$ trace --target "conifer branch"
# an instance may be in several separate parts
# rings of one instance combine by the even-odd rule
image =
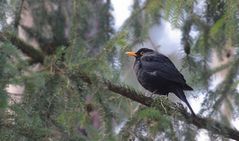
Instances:
[[[116,85],[112,83],[109,81],[105,81],[105,83],[104,83],[110,91],[114,92],[123,96],[129,98],[134,101],[142,104],[149,107],[153,107],[157,109],[162,113],[171,116],[173,116],[178,119],[186,122],[186,123],[195,125],[196,127],[206,129],[211,132],[215,134],[218,134],[227,138],[236,139],[234,140],[239,140],[239,131],[212,119],[203,117],[197,116],[196,117],[190,114],[181,106],[182,107],[175,105],[177,104],[173,104],[166,99],[164,98],[160,98],[155,100],[149,97],[147,97],[133,90],[123,86]],[[157,103],[161,102],[161,104]]]
[[[173,103],[163,96],[156,99],[151,98],[144,95],[140,92],[136,92],[136,91],[126,86],[122,85],[115,84],[108,80],[102,81],[101,82],[102,79],[97,76],[93,77],[97,79],[92,79],[92,76],[90,76],[86,73],[82,72],[79,68],[75,68],[74,71],[76,73],[70,73],[70,71],[68,75],[69,79],[78,77],[86,83],[90,85],[96,85],[103,84],[106,88],[107,89],[115,93],[130,99],[135,102],[137,102],[148,107],[152,107],[160,111],[160,113],[173,117],[176,119],[183,121],[189,124],[193,124],[195,126],[200,129],[206,129],[211,133],[220,135],[226,138],[230,138],[232,139],[239,140],[239,131],[229,126],[214,120],[214,119],[198,116],[194,116],[187,112],[187,110],[183,107]]]
[[[106,87],[109,90],[115,93],[130,99],[148,107],[153,107],[160,111],[160,113],[170,116],[171,116],[179,120],[186,122],[186,123],[195,125],[197,128],[201,129],[205,129],[214,134],[217,134],[222,136],[226,138],[230,138],[232,139],[239,140],[239,131],[229,126],[214,120],[214,119],[198,116],[194,116],[187,112],[187,110],[182,106],[178,106],[177,104],[170,102],[167,98],[163,96],[158,98],[159,99],[154,99],[150,97],[145,96],[141,93],[134,90],[126,86],[120,85],[115,84],[108,80],[103,81],[103,83]],[[80,73],[80,77],[85,78],[83,79],[82,80],[91,85],[94,85],[95,81],[97,83],[102,83],[101,79],[98,76],[98,80],[94,81],[92,81],[91,77],[85,73],[83,73],[79,70],[78,70],[76,75]]]
[[[24,54],[31,58],[31,62],[29,63],[43,63],[44,59],[44,54],[40,51],[36,49],[32,46],[28,44],[16,36],[12,34],[5,32],[6,33],[0,32],[0,41],[6,42],[7,41],[11,42],[11,44],[12,44],[22,51]]]

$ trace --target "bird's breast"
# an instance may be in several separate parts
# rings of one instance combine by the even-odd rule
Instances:
[[[149,76],[146,71],[141,67],[143,66],[135,66],[135,72],[138,80],[141,85],[146,89],[150,91],[153,91],[154,89],[152,86],[156,85],[158,83],[154,80],[153,76]]]

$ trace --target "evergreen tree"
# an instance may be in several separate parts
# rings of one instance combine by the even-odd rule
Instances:
[[[49,140],[85,140],[89,141],[100,140],[195,140],[200,128],[207,130],[211,140],[223,140],[232,139],[239,140],[239,131],[233,128],[238,126],[232,124],[232,120],[238,118],[239,105],[238,80],[238,21],[238,2],[234,0],[229,1],[219,0],[209,0],[199,5],[199,1],[187,0],[183,1],[175,0],[160,1],[156,0],[148,0],[144,1],[136,0],[132,6],[132,12],[119,31],[115,32],[113,26],[112,6],[110,0],[64,0],[60,1],[54,0],[37,1],[27,0],[16,1],[12,0],[1,0],[0,5],[0,107],[0,140],[6,141]],[[197,117],[193,117],[183,106],[170,102],[164,95],[154,98],[147,95],[138,86],[131,83],[135,81],[125,75],[132,64],[125,55],[125,52],[131,50],[140,45],[150,42],[149,30],[155,25],[160,26],[162,19],[167,21],[182,31],[182,44],[185,55],[182,66],[187,74],[189,83],[194,87],[193,96],[202,95],[204,99],[201,109]],[[11,92],[11,86],[17,86],[25,90],[16,94]],[[216,76],[220,76],[221,80],[216,86],[212,87]],[[191,32],[197,32],[197,36],[192,36]],[[129,83],[131,87],[127,86],[125,82]],[[198,6],[202,9],[198,12]],[[153,47],[158,49],[158,45]]]

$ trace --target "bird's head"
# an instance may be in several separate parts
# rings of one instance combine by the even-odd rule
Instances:
[[[137,57],[135,58],[141,57],[146,54],[151,53],[155,52],[154,51],[154,50],[146,48],[142,48],[140,49],[136,52],[126,52],[126,53],[128,56],[132,56]]]

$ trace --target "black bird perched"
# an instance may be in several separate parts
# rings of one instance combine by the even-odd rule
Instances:
[[[153,50],[146,48],[142,48],[135,52],[127,52],[125,53],[129,56],[134,56],[136,59],[134,63],[134,69],[138,80],[141,85],[146,89],[155,94],[164,95],[168,95],[169,91],[173,93],[179,98],[186,103],[186,104],[189,108],[192,114],[195,115],[194,111],[193,110],[187,100],[183,90],[194,90],[188,85],[187,85],[183,75],[179,72],[175,66],[168,57],[165,56]]]

